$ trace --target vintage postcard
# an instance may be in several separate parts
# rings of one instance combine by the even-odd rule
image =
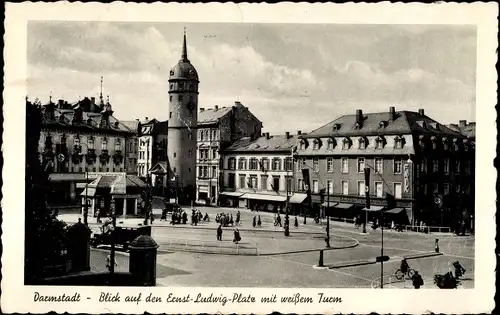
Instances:
[[[497,23],[498,7],[495,3],[389,4],[206,4],[62,3],[6,3],[3,173],[2,310],[6,312],[133,313],[377,313],[486,313],[494,310],[495,274],[495,132]]]

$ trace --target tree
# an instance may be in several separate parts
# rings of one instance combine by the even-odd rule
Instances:
[[[47,197],[49,186],[49,174],[53,165],[51,161],[43,159],[38,151],[38,146],[42,123],[42,110],[40,102],[37,99],[33,104],[26,99],[26,163],[25,186],[25,283],[28,284],[36,283],[36,280],[44,276],[44,271],[46,266],[56,265],[61,263],[61,256],[66,247],[66,240],[67,226],[63,221],[59,221],[48,206],[47,201]]]

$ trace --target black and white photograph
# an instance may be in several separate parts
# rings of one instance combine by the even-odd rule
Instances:
[[[476,293],[485,277],[494,282],[494,261],[490,272],[479,262],[483,250],[494,252],[478,241],[495,235],[480,222],[489,222],[494,229],[494,197],[494,192],[493,165],[494,131],[481,131],[476,143],[476,122],[493,125],[495,119],[480,112],[494,113],[495,85],[481,84],[481,28],[475,23],[439,22],[369,22],[314,21],[312,13],[305,14],[310,23],[292,19],[259,21],[173,20],[139,20],[91,18],[42,18],[25,20],[24,73],[12,77],[23,82],[24,90],[5,105],[19,111],[17,117],[25,122],[13,141],[17,148],[5,145],[4,155],[14,155],[23,165],[18,176],[17,193],[25,189],[21,208],[4,210],[19,217],[17,250],[22,286],[29,287],[28,301],[50,307],[47,302],[94,303],[96,313],[114,303],[128,311],[149,312],[145,297],[175,306],[175,313],[188,312],[191,305],[210,304],[214,311],[239,312],[266,304],[301,314],[314,306],[320,312],[355,311],[353,298],[339,289],[359,289],[386,300],[395,292],[411,300],[423,291],[432,294],[438,310],[441,290],[454,290],[460,297]],[[412,314],[412,303],[394,309]],[[177,6],[175,12],[205,5]],[[464,304],[464,312],[480,305]],[[72,287],[71,293],[52,289]],[[489,93],[478,94],[480,84]],[[496,44],[487,55],[495,57]],[[79,11],[68,3],[68,12]],[[486,154],[478,154],[489,143]],[[7,123],[14,118],[4,114]]]

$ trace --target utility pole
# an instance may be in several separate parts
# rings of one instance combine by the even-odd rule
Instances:
[[[328,180],[327,183],[327,205],[326,209],[327,225],[326,229],[327,235],[325,240],[326,242],[326,247],[329,248],[330,246],[330,226],[329,209],[330,205],[329,204],[329,198],[330,194],[329,193],[330,187],[328,184]]]
[[[111,196],[110,204],[110,208],[112,216],[111,246],[110,259],[110,272],[112,275],[115,271],[115,257],[116,227],[116,218],[115,205],[115,201],[113,197]]]
[[[289,209],[288,211],[289,205],[289,189],[290,191],[289,178],[287,174],[286,179],[286,196],[285,213],[285,227],[284,234],[285,236],[289,236],[290,233],[289,228]],[[287,165],[284,166],[287,167]]]

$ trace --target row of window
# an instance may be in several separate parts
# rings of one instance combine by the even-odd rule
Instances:
[[[114,168],[105,167],[107,168],[101,167],[85,168],[79,167],[73,166],[72,168],[72,172],[77,173],[77,172],[81,173],[86,172],[120,172],[124,171],[124,168]]]
[[[177,97],[178,101],[182,102],[184,99],[184,95],[181,94],[177,95]],[[189,98],[189,102],[193,102],[194,101],[194,97],[193,95],[189,95],[188,100]],[[174,95],[170,95],[169,97],[169,101],[172,102],[174,99]],[[169,113],[172,114],[172,112]]]
[[[86,147],[87,145],[88,149],[94,150],[95,148],[95,141],[93,137],[88,137],[87,140]],[[116,138],[114,142],[114,147],[115,151],[121,151],[122,147],[122,143],[120,138]],[[103,137],[101,143],[101,150],[108,150],[108,142],[107,138]],[[80,139],[78,136],[74,137],[73,142],[74,147],[79,148],[81,147],[81,143]],[[45,141],[45,145],[50,147],[53,145],[52,141],[52,137],[49,135],[47,135]],[[62,136],[61,140],[61,144],[66,144],[66,138]]]
[[[194,88],[196,88],[196,85],[192,83],[188,82],[176,82],[177,86],[173,83],[170,84],[170,90],[174,90],[175,86],[178,90],[191,90]]]
[[[383,149],[386,145],[387,142],[385,138],[379,135],[375,140],[375,149]],[[406,140],[402,137],[397,136],[394,140],[394,149],[402,149]],[[366,149],[369,144],[367,137],[358,137],[358,149]],[[352,140],[348,136],[342,140],[342,149],[347,150],[351,148],[353,144]],[[313,145],[313,150],[319,150],[323,145],[323,140],[317,138],[312,141]],[[337,144],[335,138],[329,138],[327,141],[327,150],[333,150]],[[299,143],[299,150],[305,150],[309,146],[309,142],[303,138]]]
[[[212,166],[211,168],[211,174],[209,174],[209,172],[210,168],[207,166],[199,166],[198,169],[198,177],[201,178],[216,178],[218,177],[217,168],[216,166]]]
[[[198,132],[198,137],[200,141],[213,141],[218,140],[217,134],[218,134],[217,129],[200,129]]]
[[[431,160],[433,173],[438,173],[442,168],[443,174],[451,174],[449,173],[459,174],[463,172],[468,175],[471,173],[471,160],[466,160],[464,169],[462,169],[461,160],[454,160],[453,166],[450,171],[450,159],[446,158],[447,159],[435,159]],[[374,162],[373,167],[376,173],[382,174],[384,169],[384,158],[374,158]],[[397,158],[392,161],[394,174],[402,174],[402,159]],[[349,158],[345,157],[340,159],[340,169],[341,173],[349,173]],[[363,172],[365,165],[365,158],[361,157],[357,159],[357,166],[356,171],[359,173]],[[326,172],[334,172],[334,158],[326,158]],[[312,170],[319,173],[319,158],[312,158]],[[420,171],[423,173],[427,173],[428,160],[424,158],[420,164]],[[306,159],[302,157],[297,165],[297,171],[299,171],[303,168],[307,168]]]
[[[236,169],[236,158],[230,157],[228,160],[228,169],[233,170],[260,170],[264,172],[269,170],[276,171],[293,171],[293,161],[291,157],[281,158],[276,157],[271,159],[267,158],[258,159],[253,157],[249,159],[245,158],[238,158],[238,166]]]
[[[236,179],[234,173],[228,173],[228,187],[233,189],[238,188],[242,189],[249,188],[247,189],[263,190],[284,191],[288,188],[292,192],[292,176],[285,176],[285,187],[280,187],[281,177],[283,176],[276,176],[260,175],[260,182],[257,175],[239,175],[238,187],[236,187]]]
[[[206,148],[208,149],[199,149],[199,159],[203,160],[210,159],[216,159],[217,157],[217,149],[215,148],[210,149]],[[211,151],[211,155],[210,157],[210,153]]]

